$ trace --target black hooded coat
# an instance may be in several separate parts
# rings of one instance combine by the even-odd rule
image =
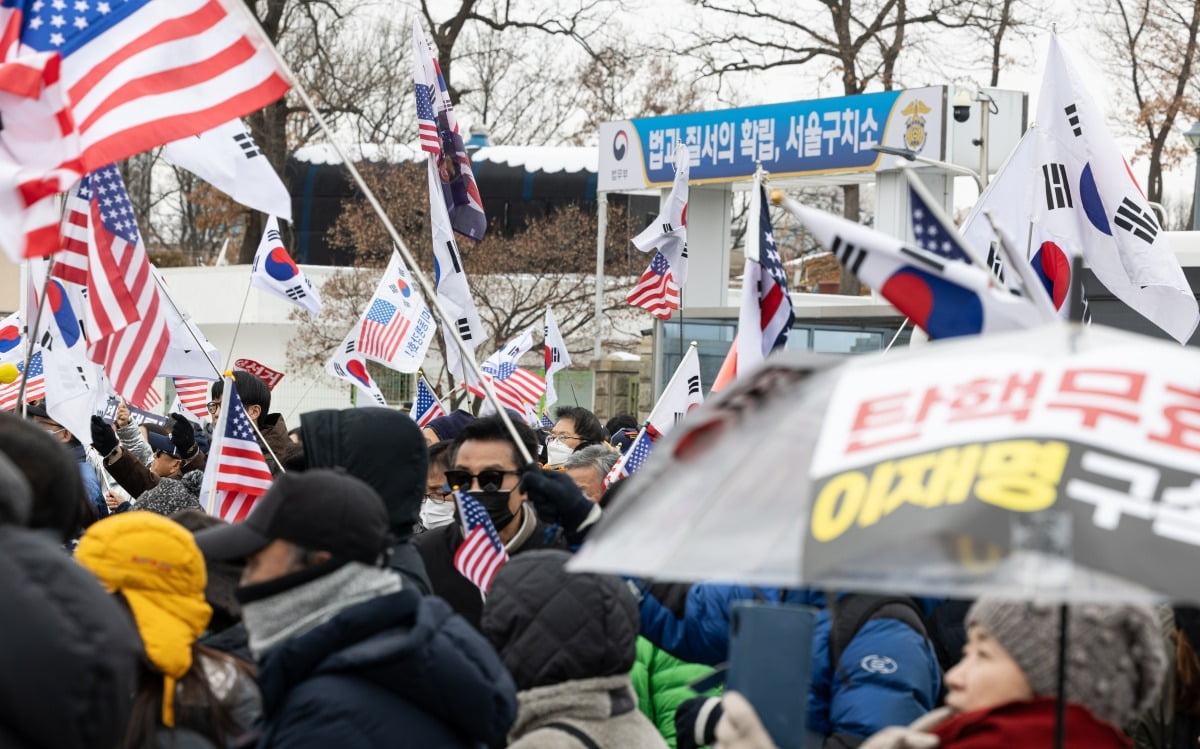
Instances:
[[[57,749],[116,746],[123,736],[137,682],[137,666],[143,648],[132,620],[112,596],[106,594],[94,576],[64,553],[58,533],[20,527],[30,519],[31,496],[27,485],[8,459],[0,452],[0,619],[4,636],[0,640],[0,747],[53,747]],[[66,473],[78,482],[78,472]]]
[[[342,467],[350,474],[368,483],[384,499],[395,544],[389,565],[426,594],[433,592],[422,558],[410,543],[419,515],[427,478],[428,454],[426,442],[415,422],[406,415],[391,409],[368,407],[354,409],[313,411],[301,415],[301,432],[305,467],[309,469]]]

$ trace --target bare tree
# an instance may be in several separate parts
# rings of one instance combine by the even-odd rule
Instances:
[[[544,217],[530,221],[525,230],[509,237],[494,231],[478,244],[459,246],[472,290],[487,336],[477,348],[483,357],[531,326],[539,325],[547,305],[553,308],[567,339],[594,324],[593,252],[598,220],[594,212],[579,206],[566,206]],[[348,202],[329,236],[332,242],[353,252],[354,266],[322,286],[322,300],[333,297],[335,303],[325,305],[318,320],[297,313],[294,317],[300,325],[288,364],[296,369],[323,365],[364,308],[378,278],[378,272],[390,257],[391,245],[377,218],[363,199]],[[423,270],[432,276],[432,253],[424,250],[430,243],[427,184],[422,163],[364,164],[359,166]],[[621,206],[610,204],[605,286],[608,310],[626,307],[620,294],[632,283],[629,274],[640,272],[644,257],[626,254],[623,240],[631,231]],[[426,374],[447,393],[455,390],[447,372]]]
[[[755,0],[693,0],[714,22],[704,22],[680,50],[700,61],[702,74],[722,80],[737,74],[809,65],[840,78],[840,92],[848,96],[863,93],[873,86],[889,90],[899,84],[898,73],[902,52],[917,46],[916,32],[933,27],[942,28],[961,25],[962,20],[950,13],[950,9],[964,4],[938,0],[922,4],[919,11],[914,13],[907,0],[822,0],[813,4],[768,5]],[[843,186],[843,215],[854,221],[860,220],[860,192],[857,184]],[[858,295],[862,289],[853,274],[846,273],[841,277],[840,293]],[[825,12],[814,12],[817,4]]]
[[[414,131],[415,112],[411,114],[411,66],[405,16],[388,19],[371,13],[372,8],[359,3],[330,0],[244,0],[270,40],[290,63],[299,84],[311,95],[319,112],[334,127],[361,141],[383,142]],[[288,155],[318,136],[319,128],[295,92],[247,117],[253,137],[273,167],[282,174]],[[263,215],[246,209],[239,262],[251,262],[263,227]]]
[[[1001,71],[1016,61],[1014,56],[1006,52],[1006,44],[1015,40],[1028,46],[1028,37],[1026,33],[1045,17],[1046,9],[1043,0],[988,0],[980,2],[965,3],[949,10],[948,17],[954,19],[953,25],[961,26],[970,32],[970,36],[985,43],[980,61],[988,66],[989,73],[988,86],[998,87]],[[964,50],[974,49],[977,45],[963,45]]]
[[[1130,100],[1127,133],[1142,139],[1134,157],[1146,157],[1149,163],[1146,196],[1151,202],[1161,202],[1163,194],[1162,172],[1176,165],[1187,155],[1187,147],[1177,130],[1177,122],[1200,118],[1200,89],[1196,84],[1198,32],[1200,28],[1200,3],[1180,0],[1105,0],[1097,10],[1097,24],[1109,48],[1109,59],[1113,73],[1123,80],[1125,91]]]

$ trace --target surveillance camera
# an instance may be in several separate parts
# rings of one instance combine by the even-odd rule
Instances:
[[[965,88],[958,88],[952,99],[952,106],[953,116],[956,122],[963,123],[970,119],[972,100],[971,94]]]

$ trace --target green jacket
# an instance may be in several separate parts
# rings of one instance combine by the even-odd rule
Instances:
[[[637,642],[636,659],[631,672],[632,681],[640,709],[654,724],[672,748],[676,747],[675,713],[681,703],[698,695],[688,685],[709,675],[714,670],[706,665],[687,663],[656,647],[645,638],[639,636]],[[705,693],[711,696],[720,694],[720,687]]]

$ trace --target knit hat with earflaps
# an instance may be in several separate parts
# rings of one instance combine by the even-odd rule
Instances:
[[[1146,710],[1157,697],[1162,685],[1167,663],[1159,622],[1151,607],[1136,605],[1070,604],[1068,611],[1066,694],[1068,701],[1081,704],[1102,720],[1121,727]],[[1060,605],[981,598],[971,608],[966,617],[967,627],[979,625],[1008,652],[1024,672],[1035,696],[1057,696]]]
[[[174,696],[177,682],[192,666],[192,647],[209,622],[212,611],[205,599],[206,573],[205,561],[190,532],[177,523],[154,513],[132,512],[109,517],[92,525],[80,541],[75,553],[76,559],[98,577],[102,585],[111,593],[120,593],[128,604],[142,639],[147,657],[164,676],[162,721],[165,726],[174,727]]]

